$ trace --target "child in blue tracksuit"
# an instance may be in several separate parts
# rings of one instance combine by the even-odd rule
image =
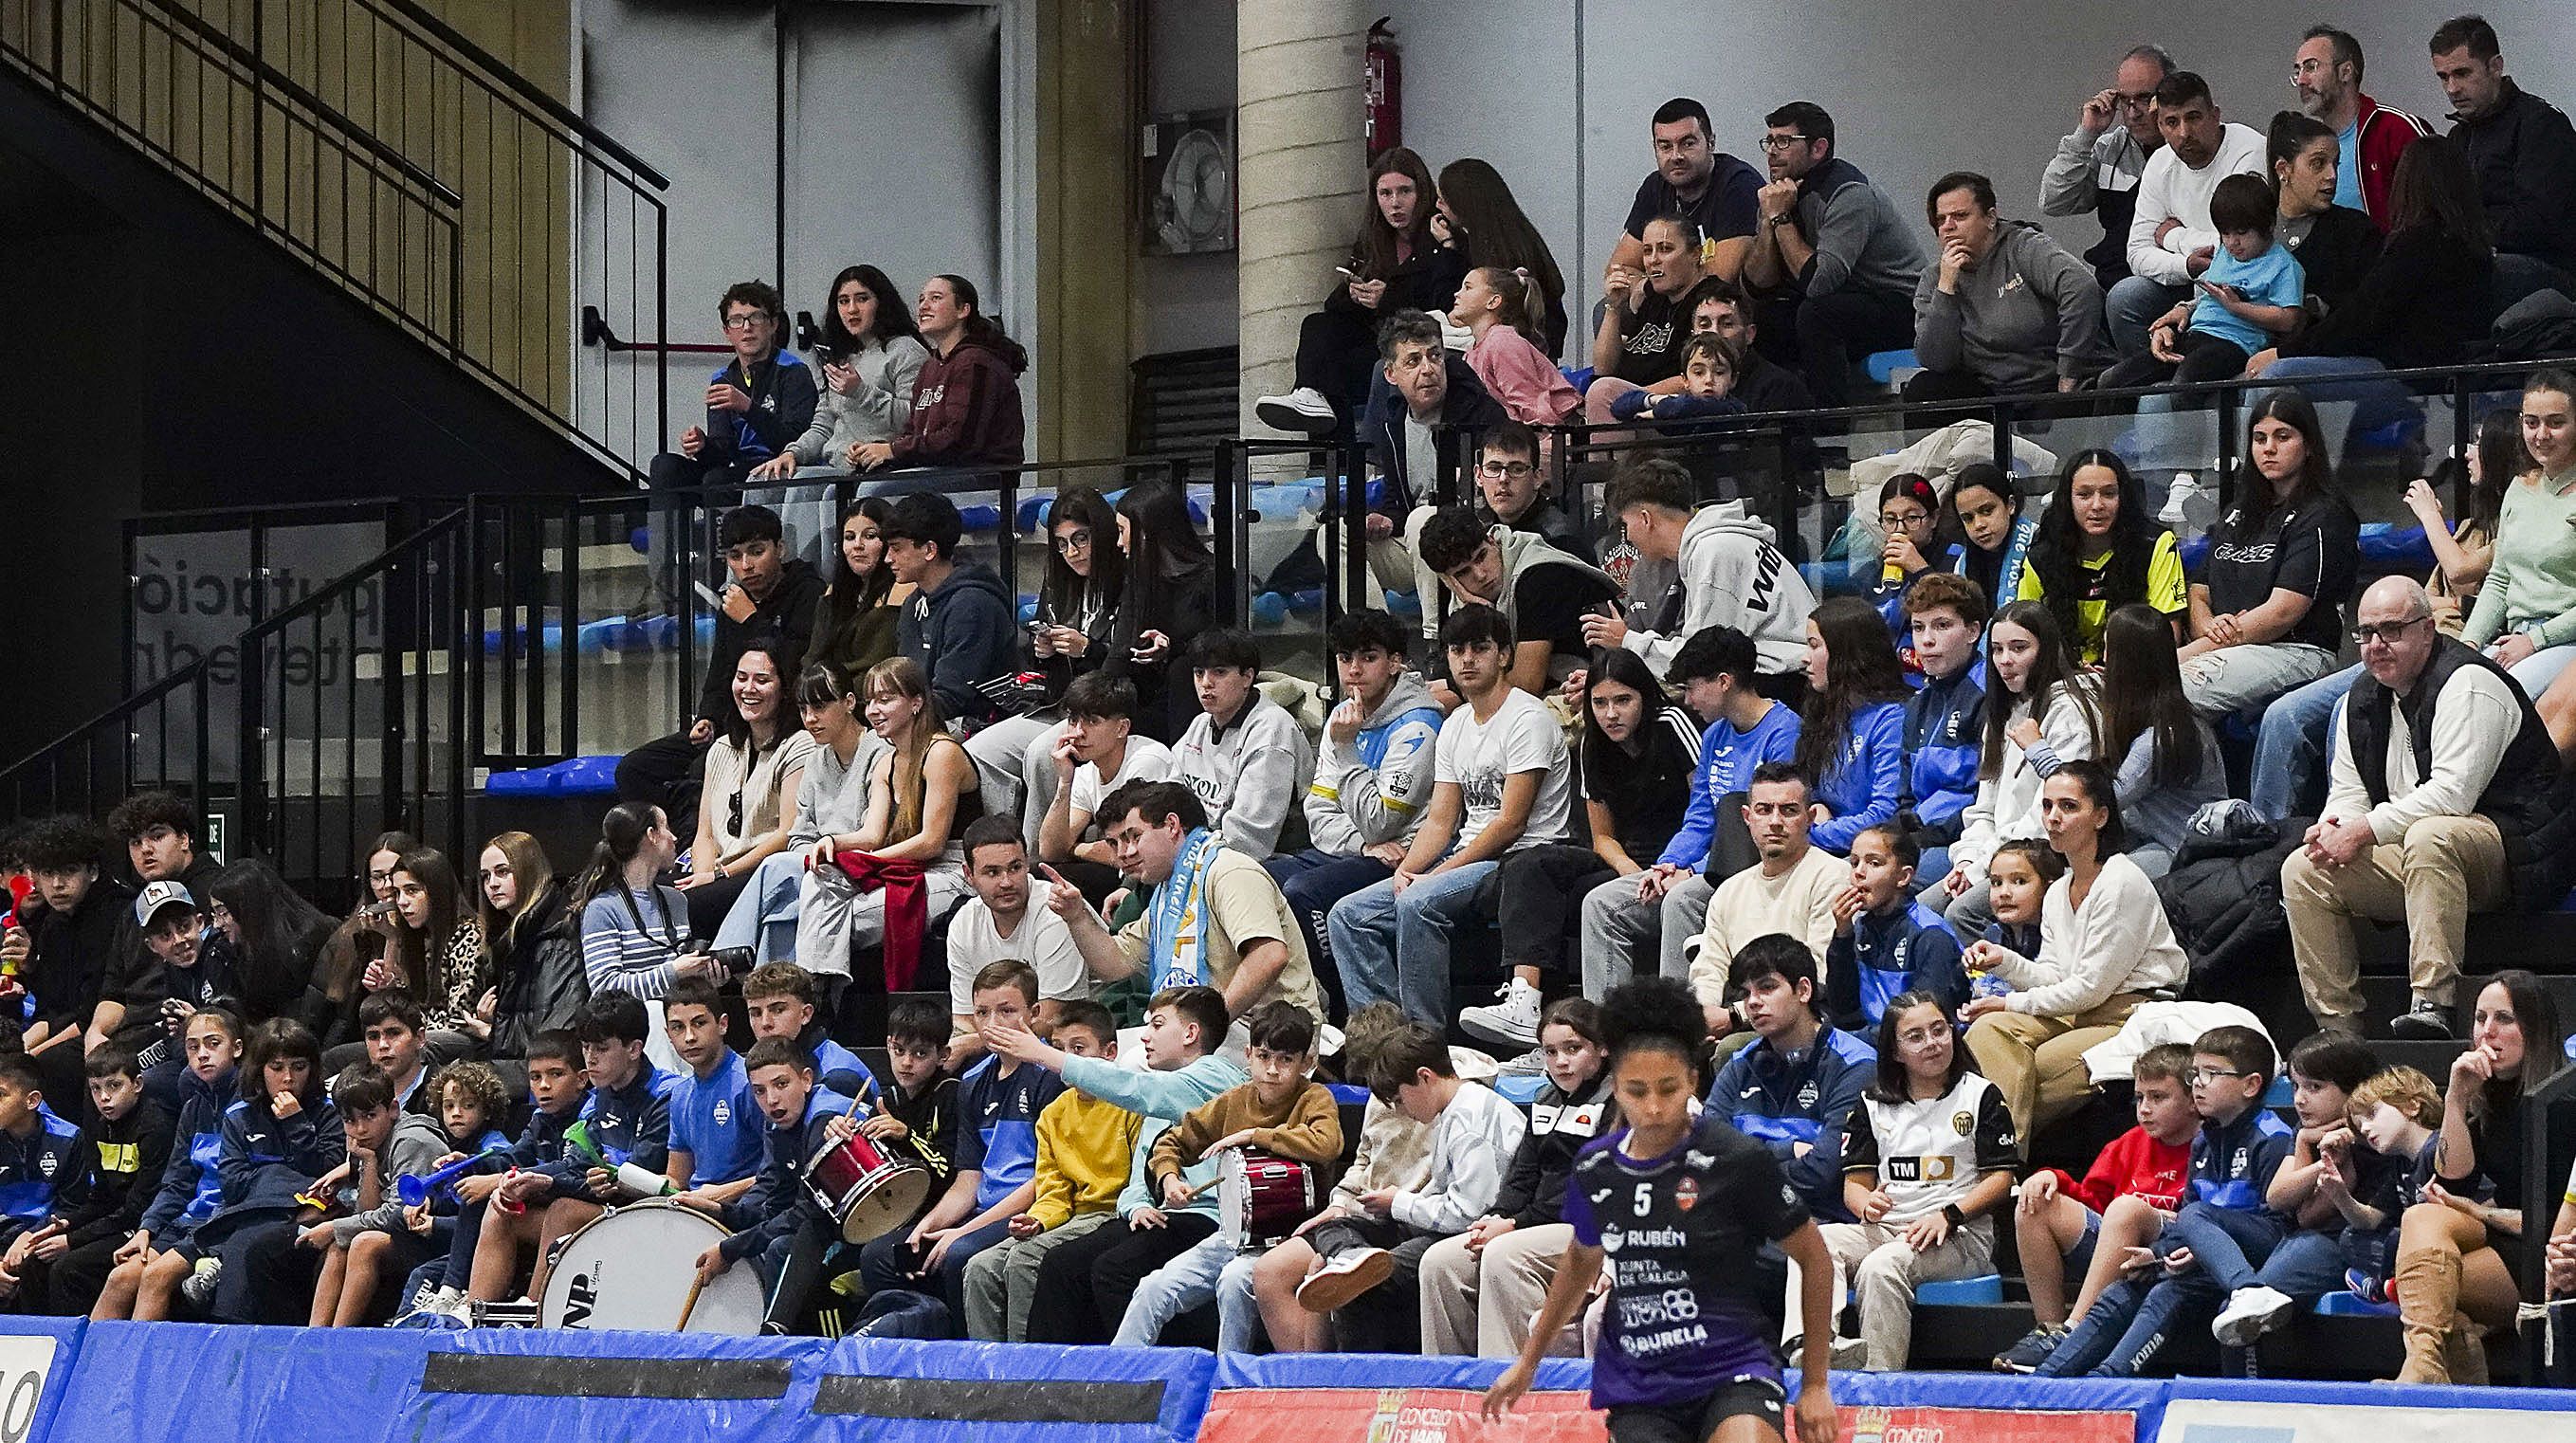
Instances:
[[[1779,933],[1749,942],[1731,961],[1728,985],[1758,1036],[1722,1066],[1706,1098],[1707,1109],[1768,1149],[1779,1162],[1784,1179],[1819,1218],[1852,1221],[1844,1201],[1841,1163],[1843,1130],[1874,1075],[1878,1055],[1864,1039],[1825,1026],[1818,1005],[1815,960],[1803,943]]]
[[[322,1196],[341,1179],[346,1162],[345,1129],[322,1081],[319,1043],[299,1021],[280,1018],[253,1028],[240,1076],[240,1096],[224,1112],[217,1166],[223,1188],[223,1205],[200,1226],[192,1242],[214,1264],[210,1300],[191,1293],[218,1321],[299,1324],[307,1320],[320,1255],[296,1245],[302,1226],[319,1216],[302,1198]]]
[[[744,1060],[756,1103],[767,1123],[762,1164],[749,1191],[722,1209],[721,1218],[735,1231],[707,1249],[695,1262],[701,1284],[748,1258],[758,1271],[768,1298],[765,1326],[772,1333],[788,1332],[800,1314],[840,1226],[802,1179],[806,1165],[836,1133],[831,1123],[852,1116],[853,1100],[819,1086],[813,1057],[792,1041],[775,1038],[759,1040]]]
[[[493,1197],[512,1172],[540,1170],[564,1164],[568,1147],[566,1132],[579,1117],[587,1092],[581,1045],[571,1030],[555,1029],[540,1033],[529,1045],[524,1062],[532,1108],[521,1135],[508,1145],[509,1161],[500,1171],[475,1171],[455,1182],[456,1213],[445,1256],[415,1269],[408,1296],[417,1296],[424,1284],[435,1290],[423,1311],[453,1317],[459,1324],[471,1320],[461,1309],[479,1260]],[[507,1229],[495,1229],[492,1250],[495,1258],[483,1266],[509,1274],[517,1267],[517,1241]]]
[[[45,1226],[54,1215],[58,1186],[69,1186],[82,1172],[78,1156],[79,1130],[44,1106],[41,1077],[36,1065],[22,1053],[0,1054],[0,1246],[15,1244],[20,1236]]]
[[[2184,1206],[2152,1246],[2163,1265],[2126,1278],[2103,1291],[2081,1321],[2035,1371],[2038,1376],[2136,1377],[2160,1350],[2186,1315],[2207,1315],[2220,1301],[2259,1287],[2255,1274],[2291,1231],[2291,1223],[2265,1202],[2273,1177],[2294,1148],[2293,1129],[2261,1106],[2277,1060],[2268,1038],[2252,1028],[2225,1026],[2204,1033],[2193,1045],[2192,1095],[2204,1123],[2193,1144]]]
[[[243,1051],[242,1023],[227,1009],[210,1008],[191,1013],[183,1033],[185,1070],[179,1082],[183,1099],[168,1161],[134,1235],[117,1254],[105,1287],[91,1315],[94,1319],[167,1319],[181,1284],[190,1276],[199,1256],[191,1240],[197,1229],[223,1202],[219,1166],[223,1114],[237,1090],[237,1070]]]
[[[1865,1036],[1875,1029],[1889,999],[1908,991],[1929,992],[1953,1015],[1968,1001],[1969,990],[1960,944],[1943,917],[1912,897],[1921,854],[1913,836],[1893,824],[1869,828],[1855,838],[1851,852],[1853,884],[1835,899],[1836,933],[1828,949],[1826,966],[1828,1013],[1832,1027]]]
[[[1983,628],[1990,616],[1990,604],[1972,581],[1944,572],[1921,575],[1906,591],[1902,605],[1913,655],[1922,670],[1923,684],[1904,704],[1902,731],[1906,770],[1902,807],[1914,815],[1913,836],[1922,853],[1918,874],[1937,880],[1950,872],[1949,848],[1958,838],[1978,785],[1985,721],[1985,691],[1977,664]]]

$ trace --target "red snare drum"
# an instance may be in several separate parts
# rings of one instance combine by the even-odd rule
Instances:
[[[926,1168],[888,1156],[873,1139],[859,1133],[837,1144],[827,1144],[809,1163],[803,1176],[808,1187],[830,1215],[839,1220],[844,1240],[853,1244],[865,1243],[907,1222],[928,1193],[931,1178]]]
[[[1327,1189],[1321,1171],[1309,1164],[1278,1157],[1256,1149],[1237,1147],[1220,1155],[1219,1196],[1220,1236],[1236,1249],[1273,1244],[1285,1238],[1321,1209]]]

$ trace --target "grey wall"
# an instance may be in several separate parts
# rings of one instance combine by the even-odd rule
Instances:
[[[1236,35],[1233,5],[1202,0],[1145,0],[1144,109],[1147,117],[1232,106],[1236,98]],[[1139,256],[1137,260],[1135,350],[1141,355],[1235,344],[1237,333],[1236,254],[1207,256]]]
[[[2225,115],[2259,129],[2295,100],[2287,76],[2300,31],[2328,17],[2354,31],[2370,61],[2364,87],[2382,101],[2439,121],[2447,108],[2426,64],[2425,37],[2468,0],[2381,0],[2361,11],[2305,0],[2166,0],[2152,7],[2014,0],[1923,0],[1898,8],[1876,0],[1811,0],[1799,5],[1728,4],[1680,10],[1661,0],[1386,0],[1405,45],[1404,139],[1435,166],[1470,153],[1493,161],[1514,187],[1589,311],[1606,256],[1638,182],[1651,167],[1647,117],[1667,97],[1690,93],[1709,106],[1720,146],[1759,167],[1763,113],[1788,99],[1811,99],[1835,114],[1844,154],[1913,208],[1932,179],[1953,168],[1983,169],[1996,181],[2006,213],[2036,219],[2038,177],[2058,137],[2072,129],[2081,100],[2108,84],[2116,55],[2138,41],[2159,42],[2208,78]],[[2503,35],[2509,67],[2528,89],[2562,103],[2576,103],[2576,53],[2568,46],[2568,9],[2557,0],[2488,0],[2482,10]],[[2099,234],[2088,218],[2052,222],[2052,230],[2081,248]]]
[[[774,72],[779,44],[770,7],[705,0],[579,0],[580,102],[587,117],[670,177],[669,301],[673,341],[716,341],[715,299],[732,282],[757,276],[781,285],[791,309],[823,316],[826,287],[839,268],[863,261],[878,265],[901,290],[906,307],[931,273],[956,272],[976,283],[990,311],[1025,340],[1034,312],[1014,293],[1019,224],[1002,166],[1008,45],[1025,9],[1017,0],[982,3],[887,3],[871,0],[794,7],[788,37],[784,273],[780,275]],[[673,358],[671,389],[674,428],[701,418],[704,377],[722,357]]]

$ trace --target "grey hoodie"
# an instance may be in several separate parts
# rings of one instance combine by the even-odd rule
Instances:
[[[1973,270],[1960,275],[1955,295],[1940,292],[1938,264],[1925,269],[1915,292],[1917,358],[1928,370],[1968,372],[1998,391],[2050,390],[2058,380],[2090,377],[2109,363],[2103,294],[2091,268],[2032,224],[2002,221],[1993,250]]]
[[[1621,645],[1645,658],[1659,677],[1687,638],[1710,626],[1729,626],[1746,634],[1755,643],[1758,669],[1767,676],[1795,672],[1803,665],[1806,623],[1817,602],[1800,572],[1777,548],[1772,527],[1746,514],[1740,500],[1705,505],[1694,512],[1679,543],[1678,577],[1657,612],[1656,629],[1631,628]]]
[[[958,565],[936,589],[915,595],[903,606],[898,622],[897,651],[923,667],[944,718],[966,722],[968,731],[993,717],[995,705],[974,687],[1017,666],[1011,602],[997,574],[981,561]]]
[[[404,1176],[422,1176],[433,1170],[437,1159],[453,1150],[438,1122],[426,1114],[403,1113],[378,1153],[379,1174],[383,1184],[383,1199],[378,1207],[332,1221],[333,1241],[344,1245],[366,1231],[402,1232],[408,1229],[396,1191],[396,1180]]]
[[[1304,806],[1311,844],[1322,852],[1349,857],[1376,843],[1408,840],[1423,820],[1423,809],[1433,790],[1434,748],[1442,716],[1420,679],[1408,671],[1399,676],[1381,703],[1364,718],[1358,735],[1348,744],[1334,740],[1328,722]]]

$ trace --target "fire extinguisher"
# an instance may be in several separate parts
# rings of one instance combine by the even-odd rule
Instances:
[[[1368,30],[1365,56],[1366,152],[1373,158],[1387,149],[1401,144],[1401,58],[1388,22],[1392,17],[1380,17]]]

